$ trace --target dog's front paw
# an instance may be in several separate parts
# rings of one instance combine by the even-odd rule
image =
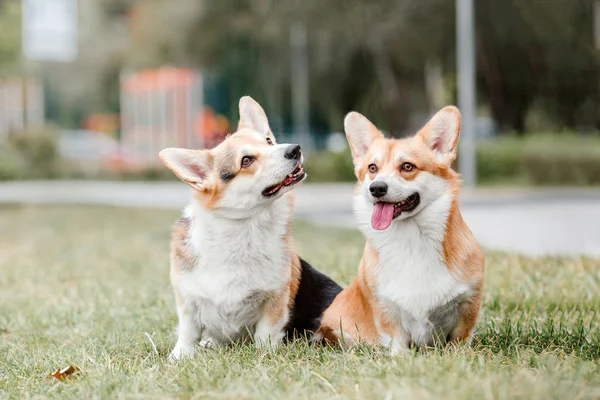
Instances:
[[[410,339],[407,337],[396,337],[398,338],[393,338],[390,344],[390,352],[392,357],[402,357],[410,353],[409,347],[410,345]]]
[[[255,346],[259,349],[273,350],[277,348],[279,343],[271,341],[270,338],[264,339],[260,338],[256,338],[255,341]]]
[[[194,347],[191,345],[185,345],[177,344],[167,359],[171,362],[176,362],[184,358],[192,358],[194,355]]]
[[[281,342],[284,334],[277,333],[272,335],[257,336],[256,335],[254,339],[256,347],[260,349],[271,350],[276,350]]]
[[[202,340],[199,342],[199,346],[203,348],[212,348],[216,347],[214,340],[210,339],[212,338],[209,338]]]

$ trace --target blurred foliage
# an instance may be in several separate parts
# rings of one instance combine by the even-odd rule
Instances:
[[[0,180],[8,180],[24,178],[33,179],[53,179],[61,176],[61,161],[58,153],[54,134],[50,131],[41,130],[10,135],[4,145],[0,147]]]
[[[542,135],[538,134],[522,138],[510,137],[480,142],[477,147],[478,163],[477,167],[478,179],[480,183],[496,183],[519,182],[537,185],[600,185],[600,140],[593,138],[583,138],[576,135]]]
[[[16,0],[5,0],[0,2],[0,77],[16,72],[20,63],[21,39],[21,26],[20,22],[21,14],[21,2]]]
[[[359,109],[387,130],[397,133],[408,127],[410,114],[428,108],[423,96],[423,65],[430,58],[449,58],[446,62],[451,63],[451,51],[444,51],[446,32],[453,30],[454,18],[445,18],[452,10],[452,2],[427,0],[413,1],[337,1],[323,2],[314,0],[281,2],[224,0],[217,2],[208,2],[187,36],[189,49],[197,64],[210,68],[228,83],[228,95],[234,116],[235,101],[243,94],[250,93],[265,106],[269,115],[281,116],[281,126],[274,127],[288,130],[291,125],[290,82],[290,27],[296,24],[304,24],[308,33],[308,44],[311,122],[314,130],[340,130],[344,115],[351,109]]]
[[[501,130],[514,130],[523,134],[528,113],[535,100],[541,102],[547,118],[554,120],[558,127],[574,129],[578,124],[591,126],[600,122],[600,106],[598,94],[600,82],[600,61],[598,49],[594,50],[594,0],[550,0],[546,1],[514,0],[498,1],[487,0],[476,2],[477,49],[479,84],[480,90]],[[585,111],[587,101],[595,102],[597,106]]]
[[[147,167],[110,168],[101,162],[92,160],[83,162],[64,159],[59,155],[56,134],[52,129],[43,129],[37,131],[21,132],[10,135],[5,143],[0,145],[0,181],[6,181],[24,179],[88,179],[138,181],[154,181],[177,180],[177,178],[170,170],[163,166]]]
[[[308,176],[308,182],[351,182],[356,180],[351,154],[349,149],[346,151],[337,153],[331,152],[326,152],[314,153],[308,156],[303,167]]]
[[[267,0],[222,0],[217,2],[207,2],[187,35],[189,52],[197,65],[211,68],[229,82],[228,93],[233,108],[238,97],[249,92],[266,105],[269,115],[281,113],[285,128],[290,126],[289,85],[289,29],[296,23],[305,23],[308,33],[311,92],[311,118],[314,129],[339,130],[345,113],[353,109],[362,111],[385,130],[397,135],[409,129],[411,115],[430,112],[439,106],[426,92],[426,65],[440,66],[444,80],[455,81],[455,0],[389,0],[353,1],[341,0],[325,2],[316,0],[274,2]],[[503,131],[525,132],[527,116],[533,104],[537,103],[557,129],[600,127],[599,92],[600,73],[598,50],[594,49],[593,26],[593,0],[549,0],[545,1],[515,0],[479,0],[475,2],[476,14],[478,84],[480,104],[488,109]],[[441,100],[448,103],[456,102],[453,90]],[[456,86],[451,83],[444,83],[443,91]]]
[[[588,137],[584,138],[574,134],[546,135],[535,134],[522,137],[513,135],[477,142],[477,178],[479,183],[487,184],[578,185],[600,185],[600,139]],[[119,170],[104,168],[100,165],[93,169],[89,162],[82,165],[61,159],[58,154],[53,136],[46,131],[11,136],[6,145],[0,147],[0,181],[20,179],[93,179],[135,181],[154,181],[177,180],[176,176],[165,167],[132,168]],[[350,151],[336,152],[321,152],[309,154],[304,165],[305,170],[308,175],[308,182],[354,182],[356,179]]]
[[[532,184],[573,185],[600,185],[600,140],[583,140],[577,137],[573,137],[568,140],[559,140],[555,139],[537,144],[530,141],[523,151],[523,169],[527,172],[527,177]]]
[[[159,67],[167,64],[202,69],[218,82],[219,95],[211,95],[231,120],[237,119],[237,100],[243,95],[250,94],[264,105],[275,131],[289,131],[292,125],[290,29],[296,25],[304,25],[307,30],[311,129],[315,132],[341,131],[343,116],[350,110],[359,110],[384,130],[396,136],[412,130],[430,113],[445,104],[456,102],[456,75],[455,0],[227,0],[92,0],[80,3],[80,53],[77,61],[64,65],[43,62],[40,69],[48,85],[51,118],[73,126],[86,113],[116,111],[119,103],[119,74],[122,70]],[[478,102],[480,115],[491,115],[502,132],[524,133],[533,130],[528,124],[531,114],[546,121],[550,129],[559,131],[565,129],[587,131],[600,129],[600,53],[594,43],[594,0],[475,0],[476,23]],[[20,0],[5,0],[0,3],[0,70],[14,71],[20,60]]]
[[[16,180],[21,178],[22,172],[19,166],[19,160],[16,154],[8,149],[4,147],[0,147],[0,181],[5,181]]]
[[[481,141],[477,145],[477,181],[482,184],[501,184],[505,183],[516,184],[549,185],[600,185],[600,140],[595,138],[582,138],[574,134],[547,135],[535,134],[521,138],[516,135]],[[305,168],[309,177],[309,182],[330,182],[341,181],[352,182],[356,180],[349,150],[341,153],[320,152],[311,155],[306,159]]]

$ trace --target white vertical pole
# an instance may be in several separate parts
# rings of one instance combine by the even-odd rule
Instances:
[[[192,76],[184,85],[185,95],[185,103],[186,113],[185,111],[186,118],[185,122],[186,126],[186,140],[188,148],[195,148],[197,144],[194,137],[194,116],[195,112],[194,99],[194,90],[195,80]]]
[[[133,91],[132,89],[131,97],[133,105],[133,124],[131,128],[132,134],[132,151],[135,155],[136,161],[139,162],[143,162],[141,131],[141,116],[142,112],[141,107],[141,102],[143,95],[142,87],[137,81],[137,75],[136,78],[136,85]]]
[[[176,147],[186,147],[186,139],[185,134],[182,134],[181,130],[181,125],[180,118],[181,114],[180,109],[181,109],[180,98],[180,86],[176,84],[171,86],[171,97],[170,106],[172,114],[172,118],[173,132],[176,138]]]
[[[129,99],[127,96],[125,85],[126,79],[126,75],[124,71],[121,71],[119,78],[120,86],[119,88],[120,92],[119,104],[120,124],[120,133],[119,142],[121,155],[125,156],[125,148],[126,139],[129,135],[129,131],[130,127],[129,120],[132,116],[131,115],[131,111],[129,105]]]
[[[475,85],[475,49],[473,0],[456,0],[457,51],[458,91],[458,105],[462,115],[462,127],[459,145],[459,168],[465,187],[471,188],[475,186],[476,180],[475,135],[476,100]]]
[[[203,126],[202,121],[203,116],[202,114],[204,106],[203,74],[197,70],[194,75],[195,76],[194,91],[194,131],[197,137],[199,148],[205,148],[205,144],[204,140],[205,138],[204,133],[200,129],[196,131],[196,127],[200,126],[201,127]]]
[[[595,0],[594,5],[594,36],[595,46],[598,51],[600,51],[600,0]],[[597,92],[597,120],[594,122],[597,124],[597,128],[600,129],[600,73],[597,78],[599,78]]]
[[[176,88],[171,84],[169,84],[169,89],[168,93],[167,102],[169,116],[169,128],[171,136],[171,143],[169,143],[169,147],[181,147],[177,124],[177,111],[175,106],[176,96]]]
[[[307,40],[307,35],[306,28],[303,22],[296,21],[291,27],[290,34],[291,53],[292,107],[293,114],[294,136],[299,143],[306,149],[310,143],[309,101],[308,61]]]
[[[167,115],[168,111],[167,92],[168,83],[164,77],[164,70],[162,67],[159,71],[159,80],[158,84],[159,88],[159,95],[160,103],[159,101],[160,125],[160,132],[159,151],[164,148],[169,146],[169,129],[167,125]]]
[[[149,84],[145,87],[144,93],[146,96],[146,119],[147,123],[145,131],[146,137],[145,139],[147,144],[146,148],[146,152],[145,156],[147,164],[152,164],[155,156],[157,152],[155,146],[155,135],[157,130],[155,125],[155,121],[153,113],[154,99],[154,88],[151,83],[147,83]]]

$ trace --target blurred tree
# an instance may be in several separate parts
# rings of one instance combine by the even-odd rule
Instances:
[[[536,78],[540,76],[543,64],[543,50],[536,39],[533,27],[525,18],[516,4],[517,0],[496,1],[492,0],[484,0],[478,2],[476,6],[477,44],[477,52],[481,92],[489,104],[494,118],[499,125],[501,130],[515,130],[519,132],[524,132],[526,114],[529,107],[534,98],[539,82]]]
[[[522,133],[525,129],[525,120],[529,109],[534,100],[541,99],[548,116],[553,116],[558,124],[568,128],[576,128],[576,116],[579,109],[597,91],[597,86],[588,84],[598,79],[598,59],[593,48],[592,23],[592,0],[548,0],[543,2],[526,0],[481,0],[476,3],[477,45],[480,90],[489,105],[495,120],[499,123],[501,130],[515,130]]]
[[[453,31],[454,19],[446,17],[453,12],[453,1],[444,0],[400,1],[378,0],[367,2],[349,2],[341,0],[324,8],[322,2],[314,1],[315,8],[311,10],[310,20],[317,30],[333,39],[328,41],[326,54],[331,54],[329,70],[316,71],[317,81],[323,73],[323,84],[337,78],[340,91],[335,91],[337,98],[331,99],[342,106],[334,119],[341,121],[344,114],[352,109],[364,110],[379,126],[395,135],[400,135],[410,127],[410,115],[426,112],[429,102],[425,98],[425,66],[431,60],[445,61],[446,66],[453,55],[454,41],[447,33]],[[340,68],[346,72],[340,73]]]
[[[523,12],[531,21],[535,21],[534,27],[536,35],[543,49],[543,67],[540,77],[539,95],[549,115],[556,115],[556,121],[560,126],[570,129],[575,129],[584,125],[593,126],[594,122],[593,115],[582,115],[582,108],[587,101],[596,102],[598,86],[591,83],[600,80],[600,53],[594,48],[593,25],[594,11],[593,0],[554,0],[547,3],[545,7],[527,10],[530,5],[524,0],[520,0],[525,6]]]
[[[265,0],[97,0],[81,3],[82,25],[80,59],[70,66],[46,68],[73,104],[86,99],[85,107],[94,111],[114,110],[118,102],[118,72],[123,69],[152,68],[167,64],[200,68],[210,73],[213,88],[223,93],[207,96],[229,107],[228,114],[234,120],[237,116],[237,98],[249,93],[265,106],[275,130],[289,130],[292,125],[290,97],[290,26],[299,21],[307,27],[308,39],[311,124],[313,131],[341,130],[344,114],[353,109],[361,111],[383,129],[397,136],[415,129],[434,108],[455,99],[455,0],[287,0],[283,1]],[[528,116],[534,110],[555,127],[580,128],[598,120],[600,71],[598,50],[593,43],[593,0],[476,0],[478,100],[481,109],[488,109],[503,131],[526,131]],[[18,17],[10,17],[10,23],[4,22],[9,4],[19,4],[17,0],[0,0],[0,71],[3,59],[18,59]]]
[[[108,18],[118,18],[125,17],[128,15],[131,8],[135,2],[135,0],[96,0],[99,4],[99,8],[103,10],[103,14]]]
[[[229,101],[230,107],[229,113],[231,117],[237,115],[237,98],[246,94],[250,94],[265,105],[270,114],[279,115],[283,113],[281,104],[284,90],[283,84],[286,79],[289,55],[286,45],[287,31],[282,15],[282,7],[286,6],[285,2],[237,0],[223,0],[216,2],[207,2],[185,35],[187,49],[195,64],[213,71],[216,76],[225,82],[226,97]]]
[[[2,0],[0,3],[0,75],[13,74],[18,71],[21,58],[20,54],[21,46],[21,2],[16,0]]]
[[[421,104],[414,108],[411,99],[420,98],[412,95],[423,91],[423,66],[428,58],[447,59],[453,48],[452,41],[447,35],[455,20],[446,18],[448,12],[452,12],[453,2],[448,0],[397,1],[377,0],[366,2],[341,0],[326,2],[315,0],[276,2],[271,1],[224,0],[217,2],[208,2],[187,36],[189,50],[197,63],[219,72],[228,82],[229,97],[233,99],[249,92],[283,113],[282,120],[289,122],[289,105],[287,101],[289,88],[289,25],[299,20],[306,24],[309,34],[309,48],[312,122],[322,125],[324,129],[340,129],[343,116],[352,109],[359,109],[368,114],[384,128],[396,133],[402,132],[409,126],[409,117],[413,111],[423,108]]]

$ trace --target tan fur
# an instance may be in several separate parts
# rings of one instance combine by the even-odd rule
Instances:
[[[458,177],[456,173],[447,166],[438,162],[420,135],[419,136],[405,139],[387,139],[383,138],[375,140],[367,153],[363,158],[356,170],[358,179],[362,181],[369,172],[368,167],[374,160],[374,155],[381,155],[382,159],[380,163],[378,172],[390,172],[403,178],[408,181],[415,179],[420,171],[426,171],[450,181],[458,181]],[[401,171],[400,167],[405,162],[409,162],[415,166],[414,170],[410,172]],[[400,151],[406,155],[399,161],[393,160],[393,155]]]
[[[470,230],[464,221],[455,200],[452,206],[448,220],[446,233],[443,244],[444,256],[447,267],[461,277],[462,282],[468,282],[473,285],[471,298],[463,307],[459,324],[450,334],[450,341],[464,341],[470,339],[474,327],[477,322],[480,308],[481,308],[485,261],[483,251],[475,240]]]
[[[270,326],[274,326],[284,315],[286,309],[291,311],[291,305],[289,293],[289,285],[288,287],[272,299],[265,305],[265,309],[269,317]]]
[[[181,271],[187,271],[195,268],[195,258],[189,250],[187,243],[188,234],[190,227],[190,221],[186,218],[180,218],[173,224],[171,239],[171,261],[172,273],[178,273]]]
[[[289,219],[287,226],[287,230],[284,239],[291,255],[291,276],[288,288],[288,309],[292,310],[294,302],[300,283],[302,271],[299,256],[295,253],[293,248],[292,227],[292,218]],[[289,206],[292,211],[294,208],[294,199],[295,201],[294,193],[289,193]]]
[[[351,339],[355,342],[364,341],[370,344],[375,344],[379,342],[379,336],[375,325],[374,314],[376,310],[376,302],[372,295],[369,281],[368,272],[377,262],[377,255],[367,242],[365,249],[365,253],[360,263],[357,278],[335,298],[331,305],[323,314],[320,330],[321,335],[331,342],[341,336]]]
[[[207,161],[211,169],[209,177],[201,187],[195,186],[192,195],[208,209],[212,208],[219,199],[226,184],[219,176],[219,171],[230,171],[236,175],[253,174],[261,161],[259,155],[251,154],[257,158],[250,167],[242,169],[240,165],[242,156],[232,157],[235,153],[234,149],[246,145],[250,145],[254,147],[269,146],[266,141],[258,141],[252,131],[242,125],[241,130],[229,136],[219,145],[211,150],[205,150],[208,154]],[[301,267],[299,257],[293,250],[292,237],[292,218],[289,219],[286,235],[281,239],[286,243],[290,256],[291,277],[289,283],[281,292],[265,305],[273,325],[281,318],[286,310],[291,313],[301,277]],[[172,282],[176,281],[182,272],[194,269],[197,265],[196,260],[189,248],[188,239],[191,222],[188,218],[182,217],[176,221],[173,226],[171,240],[171,269],[170,273]],[[176,303],[181,307],[185,305],[174,283]],[[292,192],[288,195],[290,210],[294,209],[294,196]],[[268,136],[275,143],[274,136],[270,132]]]
[[[230,154],[235,154],[234,149],[244,145],[251,145],[255,147],[261,147],[270,146],[264,141],[257,141],[250,130],[245,129],[228,136],[223,142],[213,149],[207,152],[211,169],[210,178],[207,183],[193,192],[193,196],[198,200],[208,209],[213,208],[219,199],[223,190],[226,186],[220,178],[219,173],[222,171],[229,171],[237,175],[252,174],[256,171],[260,162],[260,157],[257,155],[256,159],[250,167],[242,169],[240,165],[241,160],[241,156],[233,157]]]
[[[453,160],[451,154],[445,162],[440,161],[429,146],[431,142],[430,132],[432,128],[431,121],[413,137],[404,139],[387,139],[373,126],[361,120],[360,130],[369,132],[373,140],[369,147],[361,152],[358,144],[349,141],[355,165],[355,172],[359,181],[363,181],[368,175],[374,176],[382,172],[410,181],[416,178],[422,170],[442,178],[449,183],[449,192],[452,200],[442,246],[446,267],[456,276],[458,281],[470,286],[471,294],[468,300],[461,308],[458,324],[448,335],[451,342],[466,341],[470,340],[481,307],[484,271],[484,255],[459,211],[457,199],[460,186],[458,174],[451,169],[449,161]],[[346,340],[349,335],[353,342],[361,340],[373,345],[380,343],[380,334],[397,337],[403,332],[403,328],[389,319],[386,306],[378,300],[374,283],[378,274],[379,255],[367,240],[356,279],[339,294],[324,314],[319,332],[327,341],[338,341],[343,333]],[[456,108],[448,107],[443,110],[452,114],[458,119],[457,129],[460,129],[460,114]],[[415,168],[411,171],[402,171],[400,167],[405,162],[410,162]],[[369,166],[375,162],[378,169],[375,173],[369,172]],[[450,146],[455,149],[459,138],[458,134]],[[359,114],[351,113],[347,118],[357,120]],[[395,159],[397,154],[404,154],[400,160]],[[357,191],[362,190],[358,184]]]

